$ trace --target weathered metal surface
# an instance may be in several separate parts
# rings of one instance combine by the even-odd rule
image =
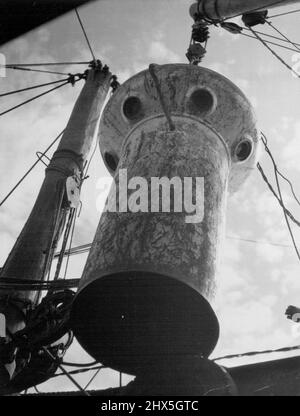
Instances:
[[[103,113],[100,126],[100,150],[109,170],[114,174],[112,160],[118,165],[115,174],[116,189],[121,196],[119,207],[127,207],[127,198],[122,193],[119,174],[126,170],[128,181],[137,177],[143,177],[149,185],[147,206],[150,211],[153,196],[150,184],[153,177],[180,178],[183,184],[186,177],[204,178],[204,218],[195,223],[187,223],[187,211],[177,212],[175,200],[169,212],[104,212],[101,218],[73,308],[73,327],[78,340],[89,353],[107,365],[125,372],[136,374],[169,356],[209,356],[218,340],[218,323],[210,304],[215,292],[219,245],[222,238],[227,192],[236,190],[255,167],[258,143],[256,124],[251,105],[241,91],[224,77],[210,70],[182,64],[151,66],[151,71],[144,71],[124,83],[109,101]],[[127,105],[132,96],[140,99],[139,110],[137,102],[129,109]],[[196,190],[194,186],[188,193],[196,198]],[[247,157],[242,162],[237,159],[246,152]],[[133,194],[133,188],[127,192],[129,199]],[[240,143],[247,143],[242,153]]]
[[[98,70],[91,70],[74,108],[66,129],[55,153],[46,171],[45,178],[31,213],[1,271],[0,277],[35,280],[43,280],[46,275],[55,249],[54,236],[59,236],[64,226],[64,219],[68,205],[67,201],[62,202],[66,195],[65,189],[67,177],[74,176],[81,179],[82,170],[89,153],[97,122],[100,116],[101,109],[109,89],[110,83],[110,73]],[[24,327],[24,310],[28,302],[35,302],[37,292],[33,291],[7,290],[0,290],[0,311],[5,314],[7,326],[12,334]]]
[[[201,0],[198,10],[198,3],[193,3],[190,9],[190,13],[192,17],[199,11],[206,17],[210,19],[214,19],[219,20],[219,19],[228,18],[255,11],[262,10],[270,9],[276,7],[286,6],[292,4],[299,3],[299,0],[283,0],[279,1],[269,0],[226,0]]]

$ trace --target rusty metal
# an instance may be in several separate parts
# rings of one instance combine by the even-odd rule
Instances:
[[[151,72],[155,71],[155,83],[148,69],[131,78],[116,91],[102,114],[99,137],[102,156],[115,180],[120,199],[117,212],[103,212],[83,274],[72,312],[72,326],[81,345],[94,357],[107,366],[129,373],[137,374],[171,356],[174,361],[193,355],[208,357],[215,347],[219,333],[218,322],[211,305],[215,291],[219,246],[224,225],[227,190],[233,192],[243,183],[256,165],[258,141],[255,117],[249,101],[237,87],[221,75],[207,69],[183,64],[151,66]],[[119,175],[125,168],[129,179],[142,176],[150,184],[152,177],[179,177],[183,182],[185,177],[204,177],[204,220],[197,223],[186,223],[186,212],[177,212],[173,203],[170,212],[119,212],[127,206],[126,196],[122,195]],[[169,110],[167,120],[164,106]],[[132,196],[133,190],[128,190],[128,197]],[[190,192],[196,197],[194,188]]]

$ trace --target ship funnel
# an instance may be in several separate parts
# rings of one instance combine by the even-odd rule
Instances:
[[[176,362],[187,356],[209,357],[216,345],[219,335],[218,321],[211,305],[215,291],[219,246],[223,234],[227,193],[237,190],[257,164],[258,135],[253,110],[247,98],[233,83],[219,74],[205,68],[182,64],[170,64],[161,66],[155,65],[131,78],[114,93],[103,112],[99,132],[101,154],[107,167],[114,179],[105,211],[102,215],[73,306],[72,315],[72,327],[79,342],[87,352],[106,366],[131,374],[141,373],[145,368],[172,360]]]

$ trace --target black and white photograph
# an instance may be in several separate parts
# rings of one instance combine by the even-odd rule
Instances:
[[[71,411],[76,411],[75,396],[90,396],[81,403],[89,416],[108,412],[129,414],[159,411],[202,413],[204,397],[300,396],[300,0],[0,0],[0,397],[13,397],[14,402],[29,400],[34,411],[35,398],[73,400]]]

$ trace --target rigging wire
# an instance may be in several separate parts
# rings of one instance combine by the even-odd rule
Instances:
[[[80,78],[71,82],[71,79],[57,86],[45,91],[44,92],[33,97],[19,104],[12,107],[11,108],[0,113],[0,116],[2,116],[14,110],[19,108],[24,105],[29,103],[43,96],[60,88],[70,83],[74,84],[80,80]]]
[[[300,45],[299,45],[292,41],[277,28],[270,22],[267,20],[266,19],[266,23],[274,30],[281,35],[283,39],[291,44],[300,52],[300,48],[299,47]]]
[[[65,376],[69,378],[69,379],[84,395],[89,396],[91,395],[83,389],[78,382],[74,379],[70,373],[71,372],[66,371],[62,365],[58,363],[58,366]],[[52,362],[57,362],[57,361],[53,355],[51,353],[46,347],[42,347],[43,350],[48,356],[50,358],[54,361]]]
[[[63,76],[69,75],[68,73],[64,72],[51,71],[47,70],[35,69],[24,67],[14,66],[10,66],[0,65],[0,67],[5,67],[6,69],[19,70],[25,71],[42,73],[60,75],[65,75]]]
[[[226,236],[226,239],[239,241],[248,243],[259,244],[274,246],[286,248],[290,248],[294,247],[292,245],[279,243],[264,241],[260,241],[252,239],[248,239],[239,237],[230,236]],[[65,256],[70,255],[68,256],[84,254],[90,251],[90,249],[92,245],[92,243],[76,246],[65,252]],[[54,258],[58,258],[60,256],[60,252],[57,252],[54,256]]]
[[[296,225],[300,227],[300,222],[296,219],[295,218],[287,208],[285,207],[280,198],[269,181],[265,174],[263,169],[259,163],[258,162],[257,167],[258,169],[261,174],[263,179],[266,183],[273,194],[278,201],[281,207],[286,211],[287,215]]]
[[[293,351],[300,350],[300,345],[296,345],[296,346],[280,348],[278,349],[272,349],[260,351],[253,351],[244,353],[227,355],[213,359],[213,361],[218,361],[228,359],[240,358],[261,355],[269,354],[274,353],[280,353],[289,352]]]
[[[0,203],[0,208],[6,201],[13,193],[24,180],[30,173],[41,160],[41,156],[42,158],[54,145],[60,138],[63,134],[65,132],[65,128],[64,130],[59,133],[59,134],[50,144],[41,155],[36,162],[33,163],[33,164],[25,173],[16,184],[8,193],[2,200]]]
[[[264,36],[272,38],[276,40],[278,40],[287,43],[291,43],[296,47],[300,47],[300,44],[292,41],[287,38],[283,39],[277,36],[272,35],[264,32],[256,31],[256,33],[257,33]],[[242,30],[245,30],[250,31],[250,29],[246,27],[241,27]],[[271,23],[269,22],[267,21],[267,23]],[[294,50],[293,48],[292,50]]]
[[[288,15],[300,12],[300,9],[296,9],[298,10],[289,11],[291,12],[286,12],[271,16],[268,17],[270,18],[275,18]]]
[[[68,374],[74,375],[75,374],[80,374],[95,370],[107,368],[107,367],[100,365],[102,366],[92,367],[84,368],[76,370],[68,371]],[[63,373],[60,373],[53,375],[51,378],[62,376],[64,376],[67,374]]]
[[[0,289],[9,290],[35,291],[44,291],[64,289],[69,289],[78,287],[80,279],[70,279],[62,280],[64,279],[59,279],[55,281],[38,281],[27,279],[21,279],[9,277],[1,276],[0,281]]]
[[[271,41],[263,40],[268,44],[270,44],[287,50],[291,51],[296,52],[298,53],[299,51],[293,48],[292,48],[282,45],[279,44]],[[240,33],[240,35],[256,40],[258,40],[257,37],[252,36],[245,33]]]
[[[266,136],[262,133],[261,139],[265,147],[265,149],[271,160],[272,161],[275,177],[278,192],[278,196],[277,194],[267,179],[259,163],[257,166],[263,178],[268,185],[270,189],[273,193],[280,204],[283,210],[284,216],[289,233],[296,253],[300,262],[300,253],[296,243],[294,235],[290,225],[289,218],[299,226],[300,224],[292,215],[287,209],[283,200],[279,179],[279,171],[277,165],[271,152],[268,146],[267,140]]]
[[[28,63],[6,64],[5,67],[29,67],[48,66],[52,66],[71,65],[87,65],[91,63],[87,61],[85,62],[55,62],[37,63]]]
[[[278,169],[277,171],[279,175],[280,176],[288,183],[291,189],[291,191],[293,195],[294,198],[300,207],[300,202],[295,192],[293,185],[290,180],[283,175]]]
[[[275,167],[278,174],[283,179],[288,183],[291,189],[292,194],[294,198],[298,205],[300,205],[300,202],[295,192],[292,182],[285,176],[282,173],[278,168],[276,162],[275,164],[274,158],[268,146],[268,142],[266,137],[262,132],[263,143],[265,147],[265,149],[267,153],[271,159],[273,163],[274,168]]]
[[[76,210],[75,208],[74,213],[72,220],[72,224],[71,227],[72,227],[70,239],[69,248],[68,252],[70,253],[71,247],[72,249],[72,245],[74,234],[76,221],[77,215],[77,208]],[[64,276],[63,278],[65,281],[67,273],[69,264],[70,255],[67,255],[67,259],[65,267]]]
[[[259,41],[275,56],[285,67],[289,69],[289,71],[293,72],[297,78],[300,78],[300,76],[289,64],[272,49],[267,43],[267,42],[258,35],[256,31],[254,31],[250,26],[249,28],[250,30]]]
[[[103,368],[104,367],[100,368],[102,367],[98,368],[96,372],[91,378],[87,384],[85,385],[84,390],[88,390],[87,389],[98,375],[99,373]]]
[[[269,245],[279,247],[289,248],[293,247],[292,245],[277,243],[267,242],[263,241],[259,241],[251,239],[248,239],[236,237],[227,236],[226,238],[230,240],[234,240],[239,241],[250,243],[266,245]]]
[[[95,56],[92,48],[88,37],[85,29],[81,19],[78,11],[76,7],[75,10],[75,12],[80,25],[85,38],[90,51],[94,62],[96,62],[96,58]]]
[[[64,227],[64,232],[62,244],[59,257],[54,275],[53,280],[54,281],[58,280],[62,265],[63,261],[64,253],[65,253],[71,229],[72,229],[74,218],[76,214],[75,213],[76,210],[73,208],[69,209],[68,210],[68,217],[66,225]],[[49,271],[48,278],[50,277],[50,269]],[[51,258],[51,262],[52,264],[52,260]]]
[[[66,251],[65,254],[66,255],[70,255],[81,254],[89,251],[91,246],[91,243],[87,243],[89,244],[86,244],[74,247],[71,249]],[[55,253],[54,258],[58,258],[60,254],[60,252],[56,252],[58,253]]]
[[[0,97],[4,97],[10,95],[23,92],[34,89],[38,88],[63,82],[68,81],[69,78],[64,78],[66,79],[62,79],[54,81],[53,81],[46,83],[36,85],[29,87],[4,93],[0,94]]]

